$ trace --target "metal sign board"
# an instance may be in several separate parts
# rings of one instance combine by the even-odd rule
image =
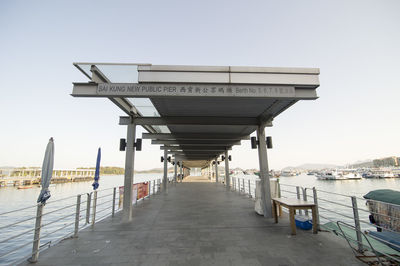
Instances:
[[[276,98],[283,97],[295,97],[295,86],[273,85],[226,85],[204,84],[166,84],[148,83],[144,84],[136,83],[102,83],[97,86],[97,96],[124,97],[158,97],[156,96],[166,97],[170,96],[177,97],[194,97],[198,96],[203,97],[265,97],[267,98],[272,97]]]

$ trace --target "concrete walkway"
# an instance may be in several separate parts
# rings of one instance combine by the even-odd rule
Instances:
[[[200,182],[189,182],[169,185],[168,193],[160,193],[135,206],[132,223],[120,224],[121,215],[106,219],[96,224],[94,229],[89,229],[79,232],[79,239],[68,239],[41,253],[37,265],[178,265],[345,265],[363,265],[356,260],[344,240],[329,233],[321,233],[314,235],[309,231],[298,230],[297,236],[291,236],[289,223],[284,219],[278,224],[274,224],[272,219],[266,219],[255,214],[253,201],[235,192],[229,192],[220,184]]]
[[[211,181],[208,177],[202,176],[189,176],[185,177],[182,181],[183,182],[211,182]]]

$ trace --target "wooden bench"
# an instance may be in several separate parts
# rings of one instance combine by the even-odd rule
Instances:
[[[288,208],[289,212],[289,216],[291,228],[291,233],[292,235],[296,235],[296,229],[295,220],[294,215],[295,217],[296,210],[304,210],[311,209],[312,213],[312,225],[313,233],[317,235],[317,223],[316,210],[316,206],[314,203],[297,199],[298,198],[272,198],[273,208],[273,214],[275,219],[275,223],[278,223],[278,206],[282,206]]]

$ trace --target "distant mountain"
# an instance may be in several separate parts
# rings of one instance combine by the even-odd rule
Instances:
[[[340,166],[332,164],[320,164],[306,163],[308,164],[303,164],[295,167],[291,166],[286,167],[281,170],[293,170],[297,169],[308,170],[319,170],[327,168],[336,168],[340,167]]]
[[[161,173],[163,172],[163,168],[152,168],[154,169],[144,170],[138,170],[136,171],[135,169],[135,173]]]

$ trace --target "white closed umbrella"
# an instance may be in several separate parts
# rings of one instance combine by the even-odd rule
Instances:
[[[41,174],[41,184],[42,188],[37,201],[39,203],[45,204],[47,199],[49,199],[51,195],[50,194],[49,187],[52,176],[54,160],[54,143],[53,138],[50,138],[50,139],[47,145],[43,162]]]
[[[39,254],[40,240],[40,235],[43,210],[43,206],[46,204],[46,200],[50,198],[50,192],[48,188],[52,177],[53,166],[54,162],[54,145],[53,138],[50,138],[49,142],[47,145],[43,162],[41,176],[41,184],[42,188],[37,201],[37,212],[35,225],[35,229],[32,252],[32,257],[27,260],[33,263],[37,262]]]

